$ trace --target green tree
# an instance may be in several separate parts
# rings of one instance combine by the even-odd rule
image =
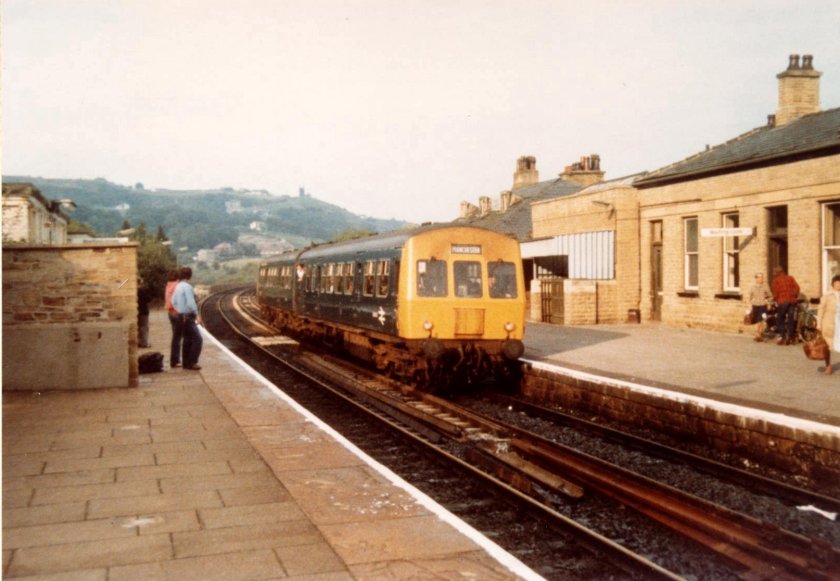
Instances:
[[[139,240],[138,255],[138,273],[143,281],[143,287],[153,299],[162,299],[169,273],[177,267],[177,261],[169,247],[150,237]]]
[[[160,242],[168,240],[163,227],[162,225],[159,225],[157,231],[156,240]]]

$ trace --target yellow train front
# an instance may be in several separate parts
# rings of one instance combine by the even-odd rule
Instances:
[[[392,376],[432,388],[468,384],[489,376],[500,377],[515,375],[524,346],[525,290],[518,242],[510,237],[478,228],[448,224],[428,226],[311,248],[261,265],[258,296],[265,315],[290,334],[342,349]]]

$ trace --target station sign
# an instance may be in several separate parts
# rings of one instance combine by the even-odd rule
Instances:
[[[701,229],[701,237],[722,237],[745,236],[749,236],[754,234],[754,227],[735,227],[733,228],[705,228]]]

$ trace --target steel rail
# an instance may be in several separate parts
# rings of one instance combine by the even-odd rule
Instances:
[[[508,469],[517,470],[517,462],[531,462],[563,475],[561,482],[567,478],[593,488],[681,534],[702,544],[739,566],[745,576],[771,577],[787,579],[825,579],[840,578],[840,554],[829,543],[804,537],[723,507],[590,456],[544,439],[513,426],[504,425],[434,396],[426,394],[420,396],[430,409],[414,406],[420,410],[407,415],[434,430],[442,431],[449,437],[466,438],[463,429],[465,421],[493,437],[487,438],[480,434],[476,439],[485,441],[477,445],[494,456],[496,461],[508,464]],[[514,452],[491,448],[500,444],[492,439],[504,438],[505,434],[514,436],[507,444]],[[406,407],[387,402],[385,397],[376,395],[380,409]],[[521,470],[511,481],[534,476],[534,470]],[[443,424],[454,424],[457,428],[444,429],[440,421],[423,418],[424,413],[427,417],[446,418]],[[474,462],[483,456],[475,453],[469,456]]]
[[[840,512],[840,499],[804,489],[676,448],[623,431],[602,425],[514,397],[503,395],[494,395],[493,399],[510,407],[553,422],[598,435],[608,440],[670,461],[685,463],[698,470],[754,491],[758,491],[791,503],[802,504],[809,504],[830,512]]]
[[[441,440],[439,422],[425,418],[419,421],[417,416],[384,404],[382,398],[370,396],[370,389],[364,386],[365,380],[355,380],[344,371],[329,370],[329,366],[318,365],[318,372],[313,372],[311,366],[292,361],[252,341],[250,336],[239,328],[221,306],[220,297],[218,312],[234,333],[267,356],[312,381],[349,404],[372,416],[406,438],[466,473],[503,492],[531,511],[549,518],[557,529],[572,535],[575,540],[595,554],[605,556],[613,565],[630,573],[641,575],[646,579],[678,580],[683,578],[602,535],[561,514],[532,496],[448,452],[435,443]],[[255,323],[265,329],[269,328],[249,313],[246,317],[251,325]],[[238,306],[234,308],[241,316],[243,312]],[[341,381],[342,387],[334,386],[335,381]],[[348,387],[353,395],[347,395]],[[455,432],[451,428],[443,432]],[[307,364],[315,364],[310,359]]]

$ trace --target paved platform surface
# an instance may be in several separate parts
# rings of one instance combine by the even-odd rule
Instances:
[[[725,333],[674,327],[653,323],[586,326],[564,326],[529,322],[526,329],[524,358],[558,365],[658,387],[833,425],[840,426],[840,355],[835,353],[833,362],[834,374],[827,377],[823,372],[824,362],[807,360],[801,345],[779,346],[774,342],[756,343],[752,334]]]
[[[491,579],[540,578],[519,562],[384,469],[365,461],[357,452],[250,373],[219,346],[206,338],[199,371],[174,370],[142,376],[139,389],[3,394],[3,577],[58,580],[294,579],[299,580],[388,579]],[[152,343],[163,353],[170,336],[166,318],[160,311],[152,314]]]

